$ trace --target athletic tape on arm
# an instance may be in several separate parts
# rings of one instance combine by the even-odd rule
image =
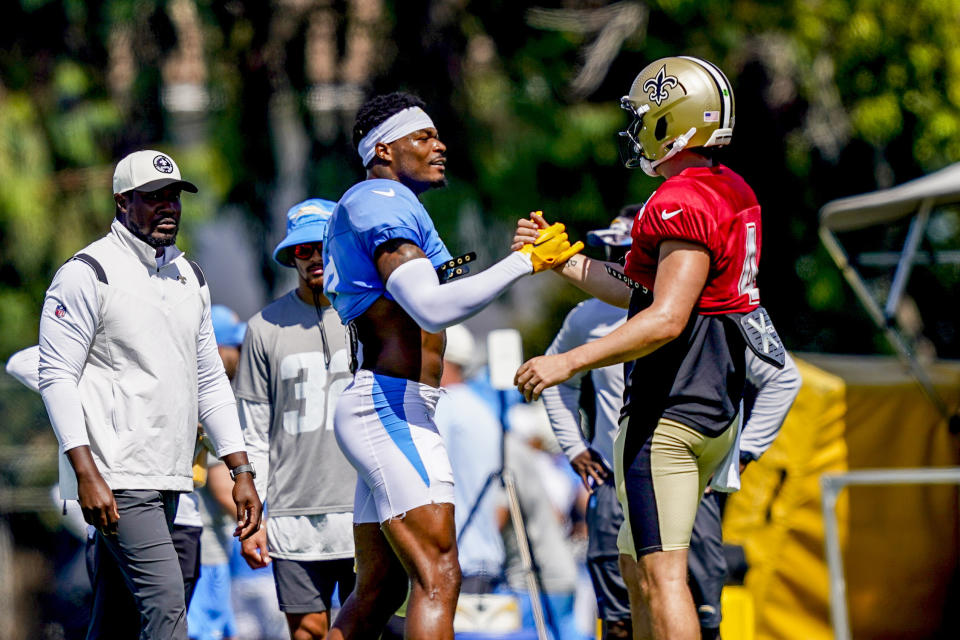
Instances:
[[[463,321],[481,310],[516,280],[532,272],[533,267],[528,256],[514,252],[481,273],[441,285],[432,264],[425,258],[414,259],[401,265],[391,274],[386,283],[387,291],[423,330],[434,333]]]

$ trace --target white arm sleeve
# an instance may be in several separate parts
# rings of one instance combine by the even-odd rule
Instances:
[[[10,356],[6,364],[6,370],[8,374],[15,378],[28,388],[39,393],[39,376],[38,372],[39,364],[39,345],[33,346],[19,351]]]
[[[796,365],[789,353],[785,353],[785,366],[779,369],[761,359],[747,348],[747,378],[759,390],[750,415],[743,428],[740,440],[740,450],[758,458],[769,448],[776,437],[800,389],[801,379]]]
[[[270,403],[259,402],[238,398],[238,412],[249,459],[254,465],[256,470],[255,487],[262,501],[266,501],[266,492],[269,474],[269,429],[271,422],[271,407]]]
[[[588,446],[583,439],[579,422],[579,389],[566,384],[560,384],[544,390],[541,396],[553,430],[559,444],[567,458],[571,461],[578,455],[587,450]]]
[[[580,372],[558,385],[543,390],[542,397],[550,422],[558,442],[569,461],[589,448],[582,435],[580,424],[579,399],[581,380],[586,373]],[[579,312],[582,307],[577,305],[566,317],[560,330],[544,354],[553,355],[565,352],[585,343],[588,338],[589,328],[584,321],[583,314]]]
[[[388,292],[423,330],[434,333],[463,321],[481,310],[517,279],[532,272],[533,268],[528,255],[513,251],[509,256],[478,274],[441,285],[435,270],[428,259],[420,258],[408,261],[396,268],[385,283]]]
[[[89,445],[89,441],[78,386],[79,381],[99,323],[99,311],[98,284],[93,270],[87,265],[78,261],[68,261],[57,273],[46,294],[41,313],[39,335],[38,383],[52,426],[64,452],[79,446]]]
[[[214,443],[217,457],[222,459],[226,455],[236,452],[245,452],[245,447],[235,402],[220,407],[208,413],[202,421],[205,433],[210,436]]]

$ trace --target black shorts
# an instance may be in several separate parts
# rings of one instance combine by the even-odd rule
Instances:
[[[339,598],[342,604],[353,590],[356,578],[353,558],[322,561],[299,561],[276,558],[273,562],[273,568],[279,607],[284,613],[309,613],[329,611],[335,587],[339,587]]]
[[[594,588],[600,618],[608,622],[631,619],[628,592],[619,567],[619,551],[617,545],[618,532],[623,521],[623,511],[618,500],[614,483],[608,482],[596,487],[588,503],[586,518],[588,533],[587,565]]]

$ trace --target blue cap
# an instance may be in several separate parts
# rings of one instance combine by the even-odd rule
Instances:
[[[336,203],[328,200],[313,198],[304,201],[290,208],[287,214],[287,235],[276,247],[273,254],[275,261],[284,266],[294,266],[294,262],[292,248],[299,244],[325,241],[328,224]]]
[[[223,305],[216,304],[211,306],[211,317],[216,341],[218,346],[238,346],[242,344],[245,335],[247,324],[239,320],[239,316],[231,309]]]

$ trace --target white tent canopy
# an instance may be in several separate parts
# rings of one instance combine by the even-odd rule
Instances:
[[[960,201],[960,163],[956,163],[938,171],[891,188],[854,196],[833,200],[822,207],[820,211],[820,224],[835,232],[851,231],[874,225],[884,224],[917,212],[923,202],[929,200],[931,207]]]
[[[931,401],[945,418],[950,420],[951,430],[960,430],[960,417],[948,407],[933,387],[907,342],[895,327],[896,310],[902,297],[933,209],[941,205],[960,202],[960,163],[956,163],[936,172],[889,189],[833,200],[821,208],[819,235],[825,247],[876,325],[886,336]],[[904,246],[898,257],[896,270],[884,308],[850,261],[835,233],[857,230],[880,224],[886,224],[908,216],[912,217]]]
[[[928,375],[895,325],[896,308],[905,290],[912,266],[921,257],[918,253],[932,210],[937,206],[960,202],[960,162],[936,172],[892,188],[834,200],[823,206],[820,211],[820,237],[831,256],[879,329],[883,332],[930,401],[948,422],[951,432],[960,433],[960,414],[946,404],[932,384]],[[912,218],[904,246],[897,258],[897,266],[884,309],[852,264],[835,234],[889,223],[908,216]],[[842,561],[837,540],[833,509],[836,501],[836,493],[831,494],[829,484],[825,478],[823,495],[826,527],[834,533],[827,543],[831,590],[831,615],[837,640],[851,638],[847,615]],[[941,473],[941,470],[899,470],[892,472],[854,472],[841,480],[846,483],[851,479],[859,483],[926,482],[931,472]],[[895,475],[911,471],[915,476]],[[851,477],[857,473],[871,475],[855,478]]]

